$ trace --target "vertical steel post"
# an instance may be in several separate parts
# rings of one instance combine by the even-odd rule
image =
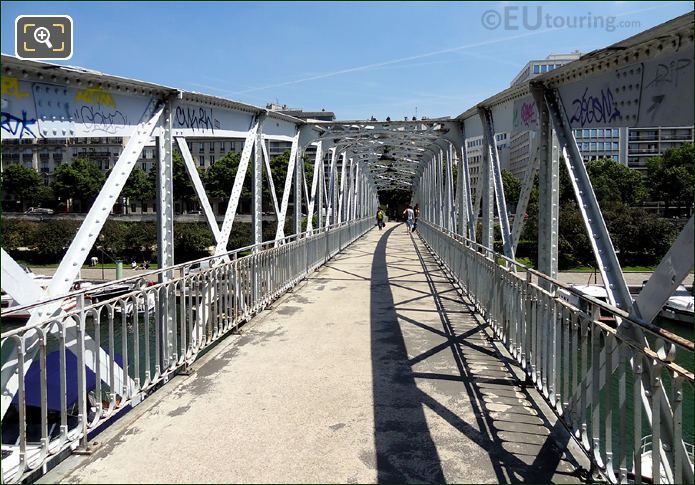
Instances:
[[[455,207],[453,199],[454,194],[453,185],[453,179],[454,175],[453,170],[453,157],[451,144],[449,144],[447,148],[446,157],[446,181],[447,185],[446,188],[446,195],[447,221],[446,227],[451,231],[455,230],[456,217],[455,212]]]
[[[331,161],[329,179],[329,203],[326,220],[326,227],[336,222],[337,200],[336,181],[337,169],[336,171],[337,148],[333,147],[331,150]]]
[[[158,263],[160,270],[174,266],[174,206],[173,183],[173,158],[172,115],[171,104],[167,101],[160,123],[160,134],[156,137],[158,157],[156,192],[158,205],[157,210],[157,241]],[[160,316],[159,322],[160,328],[159,336],[162,340],[160,344],[161,354],[161,362],[164,369],[174,360],[176,351],[174,342],[175,336],[175,326],[174,322],[175,310],[175,296],[169,290],[160,292],[159,308]],[[174,276],[172,271],[161,271],[159,275],[159,282],[164,283],[171,280]]]
[[[263,158],[263,147],[264,141],[262,133],[263,118],[260,118],[258,128],[255,138],[252,177],[252,218],[253,252],[256,253],[260,251],[260,245],[263,241],[262,230],[262,172],[264,163]],[[257,258],[252,267],[252,299],[254,306],[258,304],[260,289],[261,267],[260,262]]]
[[[346,183],[347,161],[347,152],[343,151],[341,155],[341,172],[340,179],[338,203],[338,211],[337,215],[336,222],[340,223],[344,221],[345,217],[345,193]]]
[[[262,184],[263,156],[263,146],[262,125],[263,121],[261,118],[255,138],[252,178],[252,230],[253,244],[258,246],[262,241]],[[257,246],[253,252],[258,252]]]
[[[543,98],[542,88],[534,87],[533,92],[539,115],[540,143],[539,150],[539,212],[538,235],[538,252],[539,270],[552,278],[557,278],[558,252],[559,191],[559,148],[557,138],[552,128],[548,110]],[[540,283],[548,289],[548,283],[545,279]]]
[[[294,184],[294,212],[293,216],[294,224],[294,234],[299,235],[302,231],[302,226],[301,222],[302,214],[303,171],[303,158],[304,148],[301,143],[297,146],[296,156],[294,163],[296,164],[294,172],[295,181]]]

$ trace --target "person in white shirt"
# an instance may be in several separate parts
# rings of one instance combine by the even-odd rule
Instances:
[[[408,206],[405,210],[403,214],[406,218],[406,225],[408,232],[410,232],[412,228],[414,220],[414,212],[411,206]]]

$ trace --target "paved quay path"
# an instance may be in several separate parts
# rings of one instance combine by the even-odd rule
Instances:
[[[578,482],[577,465],[587,466],[585,458],[533,389],[523,390],[515,374],[519,373],[489,336],[488,330],[444,275],[419,239],[408,234],[403,225],[389,225],[384,231],[373,230],[257,317],[241,335],[227,339],[200,360],[191,376],[177,376],[100,437],[101,445],[92,456],[72,456],[39,481],[46,483],[113,483],[334,482],[351,483],[456,482],[460,483],[535,482]]]

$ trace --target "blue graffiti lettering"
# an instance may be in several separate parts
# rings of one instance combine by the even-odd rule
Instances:
[[[1,128],[13,136],[17,136],[19,138],[24,138],[25,133],[36,139],[36,136],[29,126],[37,124],[37,120],[34,118],[27,118],[27,112],[23,110],[21,118],[7,112],[1,112]]]
[[[621,118],[621,113],[617,108],[613,98],[613,94],[609,88],[605,90],[602,89],[599,94],[595,96],[588,93],[588,88],[586,88],[581,98],[573,100],[574,113],[571,118],[570,123],[577,123],[581,126],[593,123],[608,123]]]

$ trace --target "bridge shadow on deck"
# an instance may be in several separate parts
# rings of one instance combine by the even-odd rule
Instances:
[[[570,437],[560,425],[552,426],[511,371],[510,364],[496,349],[485,332],[484,326],[472,314],[472,306],[461,297],[416,236],[412,237],[393,231],[405,231],[402,225],[386,230],[376,245],[371,268],[371,340],[377,482],[384,483],[498,482],[503,483],[536,482],[577,482],[576,462],[564,451]],[[401,296],[413,294],[395,303],[394,292]]]

